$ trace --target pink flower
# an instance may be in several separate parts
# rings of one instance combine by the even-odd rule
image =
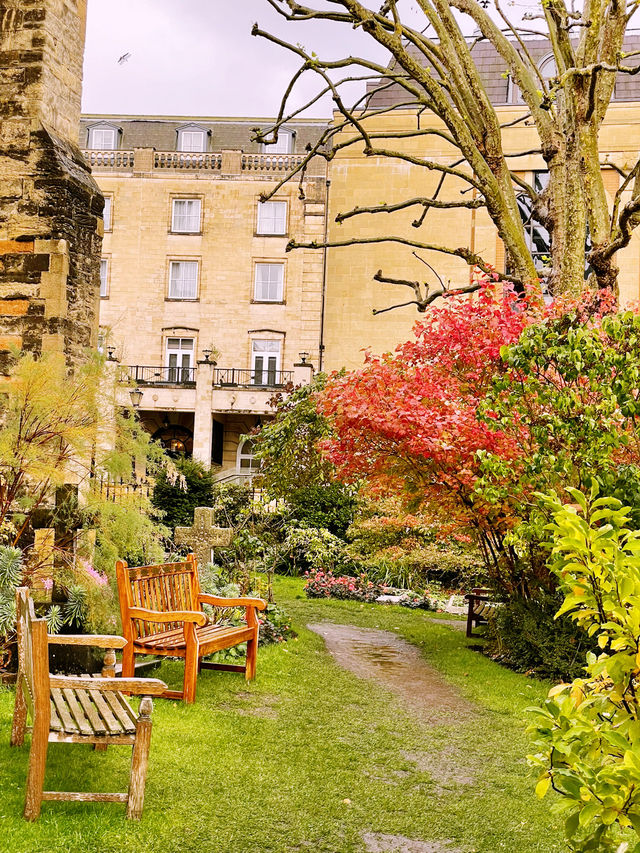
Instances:
[[[85,560],[80,560],[81,563],[84,569],[91,579],[97,584],[101,586],[107,585],[108,581],[107,576],[100,573],[91,565]]]
[[[48,591],[52,589],[54,584],[52,579],[50,578],[45,578],[43,582],[44,589]]]

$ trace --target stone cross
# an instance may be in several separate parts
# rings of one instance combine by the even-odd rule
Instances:
[[[214,525],[214,512],[212,508],[206,507],[197,507],[194,512],[194,521],[192,527],[176,527],[175,532],[175,545],[187,545],[193,552],[197,560],[198,566],[203,567],[212,561],[212,549],[217,546],[230,546],[233,535],[233,528],[219,528]]]

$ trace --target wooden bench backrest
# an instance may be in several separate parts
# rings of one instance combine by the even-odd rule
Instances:
[[[18,677],[21,681],[25,700],[30,715],[33,720],[36,713],[47,713],[49,706],[49,669],[47,627],[45,619],[36,617],[33,603],[27,587],[21,587],[16,590],[16,612],[18,656],[19,670]]]
[[[139,607],[160,612],[179,611],[201,611],[197,598],[200,588],[196,559],[193,554],[189,554],[185,562],[154,565],[139,567],[128,567],[124,561],[117,561],[116,568],[121,614],[124,634],[127,639],[135,639],[178,628],[182,630],[182,623],[153,623],[129,618],[130,607]],[[132,637],[128,635],[128,625],[133,632]]]

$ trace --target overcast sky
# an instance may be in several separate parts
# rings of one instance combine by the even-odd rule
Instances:
[[[297,64],[296,59],[277,46],[250,35],[253,22],[258,21],[262,28],[274,32],[323,56],[337,57],[353,51],[371,53],[372,48],[363,35],[338,25],[314,22],[289,24],[281,20],[265,0],[89,0],[84,80],[83,110],[88,113],[247,116],[270,116],[277,112],[280,96]],[[330,116],[331,104],[326,101],[308,115]],[[311,82],[300,90],[300,104],[316,91]],[[131,56],[120,65],[117,60],[128,52]],[[341,34],[342,41],[336,42],[336,34]]]

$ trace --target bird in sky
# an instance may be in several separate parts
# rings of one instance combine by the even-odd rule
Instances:
[[[131,57],[131,53],[130,52],[126,52],[126,53],[122,55],[118,58],[117,63],[119,65],[123,65]]]

